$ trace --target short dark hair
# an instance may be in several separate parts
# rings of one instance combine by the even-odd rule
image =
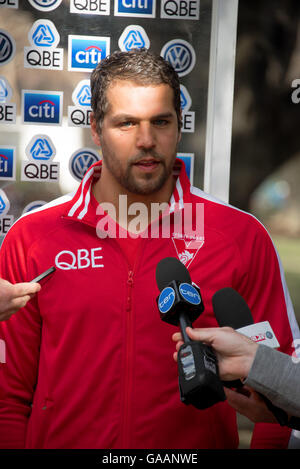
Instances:
[[[143,86],[167,84],[173,89],[174,97],[174,106],[177,116],[179,131],[181,127],[181,112],[180,85],[178,76],[171,64],[158,55],[153,54],[148,50],[143,48],[141,49],[133,49],[127,52],[116,51],[112,54],[100,62],[91,74],[91,105],[97,125],[97,129],[100,134],[103,120],[108,108],[108,103],[106,93],[109,85],[115,80],[128,80]]]

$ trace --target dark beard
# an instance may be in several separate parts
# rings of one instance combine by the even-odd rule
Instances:
[[[126,189],[130,193],[142,195],[149,195],[158,191],[162,188],[172,172],[172,171],[176,156],[176,152],[169,167],[167,167],[163,158],[153,150],[149,151],[143,151],[131,158],[128,162],[125,174],[120,170],[120,166],[115,158],[113,160],[105,155],[103,151],[103,159],[108,169],[122,187]],[[153,174],[146,173],[139,178],[133,176],[133,165],[144,158],[150,156],[159,162],[161,170],[158,176],[154,177]]]

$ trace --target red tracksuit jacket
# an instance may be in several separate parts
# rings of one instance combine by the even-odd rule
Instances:
[[[145,238],[138,242],[135,265],[130,267],[118,241],[110,237],[100,238],[96,228],[103,215],[97,215],[97,204],[91,193],[91,185],[101,165],[97,164],[90,168],[73,198],[65,196],[18,220],[7,234],[0,251],[0,275],[12,282],[29,281],[54,264],[57,271],[42,282],[43,287],[35,299],[8,320],[0,324],[1,355],[0,372],[0,446],[7,448],[237,448],[238,442],[235,413],[225,401],[205,410],[199,410],[181,403],[179,399],[177,366],[172,357],[175,348],[170,336],[178,329],[161,321],[155,301],[159,291],[154,277],[158,260],[169,256],[181,258],[187,265],[193,282],[200,287],[205,307],[204,313],[195,321],[194,326],[217,326],[210,299],[217,290],[224,287],[233,287],[246,299],[256,322],[269,320],[284,353],[293,353],[293,341],[298,336],[298,328],[275,250],[266,231],[254,217],[215,200],[190,185],[183,166],[169,205],[182,208],[183,204],[204,204],[204,240],[192,245],[188,239],[180,239],[171,227],[170,238]],[[256,448],[286,448],[292,431],[276,424],[257,424],[251,445]]]

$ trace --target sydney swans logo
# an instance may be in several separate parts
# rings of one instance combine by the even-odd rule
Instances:
[[[204,204],[200,203],[194,204],[190,203],[176,204],[169,205],[168,203],[151,203],[150,208],[142,202],[133,203],[128,206],[127,199],[127,195],[119,195],[118,207],[111,203],[103,203],[98,205],[96,213],[99,217],[96,228],[97,236],[102,239],[107,237],[116,238],[138,237],[145,238],[172,238],[177,255],[181,262],[187,266],[192,262],[199,250],[204,245]]]

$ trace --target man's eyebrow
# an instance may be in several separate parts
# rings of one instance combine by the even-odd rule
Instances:
[[[170,112],[165,112],[167,113],[162,113],[154,116],[150,119],[154,120],[166,118],[175,117],[175,114],[174,114]]]
[[[134,116],[127,114],[117,114],[113,116],[112,115],[111,120],[115,122],[124,120],[128,120],[135,119]]]
[[[137,121],[141,120],[140,118],[133,115],[128,114],[124,113],[125,114],[117,114],[111,117],[112,121],[115,122],[121,121],[124,120],[137,120]],[[166,113],[161,113],[150,117],[150,120],[156,120],[166,118],[176,117],[175,116],[172,112],[164,112]]]

